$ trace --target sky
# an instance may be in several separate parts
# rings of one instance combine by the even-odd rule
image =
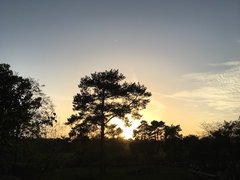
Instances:
[[[73,97],[78,91],[78,85],[80,78],[92,73],[112,69],[117,69],[126,76],[128,82],[139,82],[145,85],[152,94],[151,102],[143,112],[143,119],[148,121],[157,120],[163,120],[168,124],[181,125],[184,134],[200,134],[202,122],[212,123],[225,120],[236,120],[240,114],[240,0],[234,0],[114,0],[0,0],[0,62],[10,64],[12,69],[25,77],[33,77],[46,86],[42,89],[53,101],[60,122],[64,123],[72,113],[72,103]]]

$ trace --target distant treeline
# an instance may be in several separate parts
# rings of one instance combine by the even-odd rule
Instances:
[[[214,173],[225,170],[233,165],[234,172],[236,172],[240,161],[240,138],[239,129],[240,121],[236,120],[237,121],[225,122],[217,129],[213,130],[206,136],[201,138],[194,135],[184,136],[174,136],[163,139],[157,139],[150,137],[142,139],[128,140],[109,138],[106,140],[105,155],[105,161],[106,167],[125,166],[148,165],[163,165],[191,167],[205,172]],[[1,146],[1,162],[0,160],[1,173],[11,172],[17,170],[15,173],[21,174],[26,167],[32,169],[27,173],[42,174],[59,168],[94,167],[98,167],[101,163],[101,159],[99,146],[100,142],[100,138],[77,138],[72,141],[68,139],[47,139],[41,138],[39,139],[21,139],[17,145],[10,145],[5,147]],[[142,127],[141,124],[137,131]],[[15,158],[18,158],[14,164]]]

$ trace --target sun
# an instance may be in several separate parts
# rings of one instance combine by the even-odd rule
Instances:
[[[130,127],[127,127],[123,128],[123,131],[122,135],[124,139],[132,139],[133,137],[133,129],[130,128]]]
[[[133,133],[134,129],[135,129],[140,125],[140,121],[139,120],[135,120],[131,119],[130,120],[132,124],[130,127],[125,126],[125,124],[121,119],[115,118],[113,120],[112,118],[112,123],[117,125],[117,127],[120,127],[123,131],[124,132],[120,135],[124,138],[122,139],[133,139]]]

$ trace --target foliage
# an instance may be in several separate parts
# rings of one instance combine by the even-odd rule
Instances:
[[[169,139],[181,138],[181,134],[178,133],[181,131],[180,125],[176,125],[176,126],[173,125],[169,126],[165,125],[165,122],[161,121],[153,120],[149,125],[147,121],[143,120],[139,126],[134,130],[134,138],[138,140],[152,140],[161,141]]]
[[[181,138],[182,136],[182,135],[178,133],[182,130],[180,127],[180,125],[175,125],[177,126],[172,125],[170,126],[165,126],[164,129],[164,138],[166,139],[170,139]]]
[[[81,78],[79,86],[80,92],[74,96],[73,105],[73,110],[79,112],[73,115],[68,119],[67,124],[72,126],[72,129],[70,133],[70,137],[85,136],[90,136],[94,132],[101,132],[101,140],[105,135],[105,128],[113,128],[110,126],[106,127],[110,121],[114,118],[118,118],[123,120],[127,123],[129,122],[126,116],[127,114],[131,114],[133,118],[138,119],[142,116],[139,113],[140,110],[145,108],[149,101],[149,97],[151,96],[151,93],[147,92],[145,87],[137,83],[130,83],[124,82],[125,76],[116,70],[109,70],[111,71],[96,72],[88,76]]]
[[[15,73],[10,69],[10,65],[6,64],[0,64],[0,138],[1,142],[6,142],[12,137],[16,138],[29,137],[38,137],[42,136],[46,134],[45,130],[47,126],[51,126],[55,120],[56,115],[54,112],[53,106],[49,98],[42,92],[38,83],[30,78],[24,78]]]
[[[218,128],[214,130],[214,129],[210,131],[210,136],[212,136],[214,138],[227,138],[231,139],[240,138],[240,119],[237,120],[232,121],[228,121],[230,122],[225,121],[221,124],[220,124]]]

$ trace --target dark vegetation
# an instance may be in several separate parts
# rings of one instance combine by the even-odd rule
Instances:
[[[199,137],[194,135],[182,136],[180,125],[168,125],[163,121],[154,120],[150,123],[142,120],[140,125],[134,132],[134,140],[124,140],[120,138],[121,130],[111,123],[112,118],[117,117],[124,120],[126,124],[130,123],[126,116],[130,114],[135,118],[140,118],[139,110],[144,109],[149,101],[150,94],[142,84],[121,82],[126,78],[116,70],[112,70],[93,74],[81,79],[79,86],[80,92],[74,97],[73,106],[76,113],[68,119],[67,124],[71,125],[72,129],[68,138],[61,138],[51,139],[46,136],[48,127],[52,126],[57,119],[50,99],[42,92],[38,83],[32,79],[22,77],[10,70],[10,66],[6,64],[0,64],[0,179],[43,180],[57,179],[61,180],[90,179],[162,179],[166,180],[201,179],[239,179],[240,165],[240,120],[236,120],[222,123],[217,126],[210,128],[205,136]]]

